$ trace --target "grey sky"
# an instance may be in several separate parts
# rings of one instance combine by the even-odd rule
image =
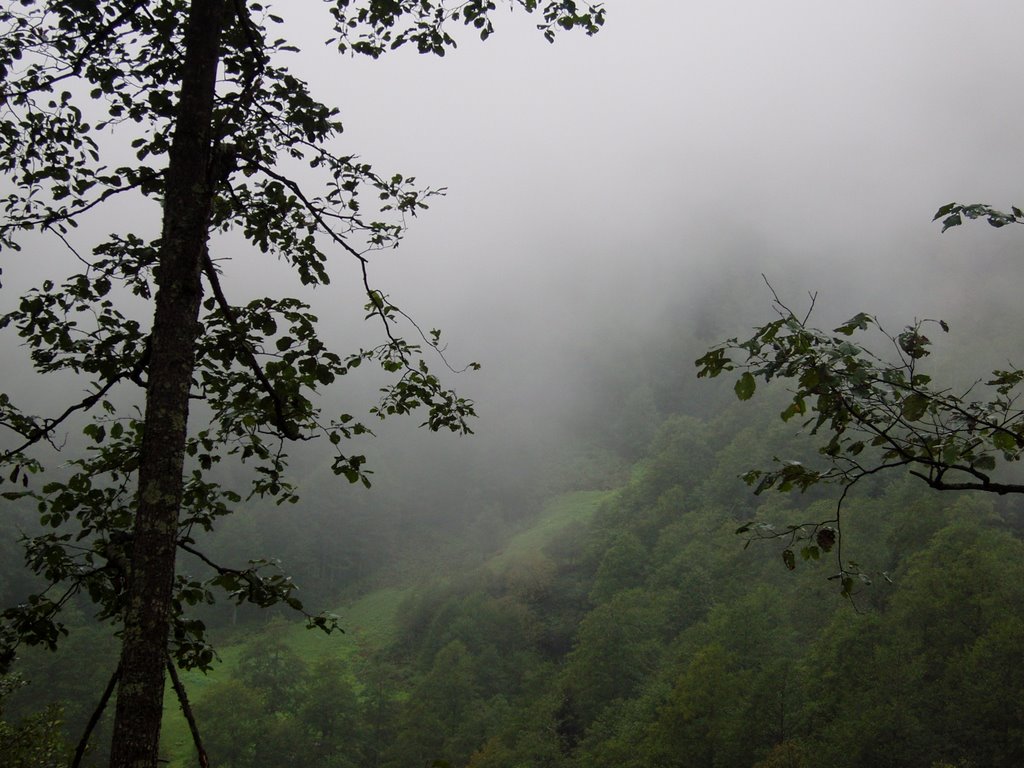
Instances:
[[[1024,117],[1010,83],[1024,63],[1018,32],[1024,27],[1024,6],[1015,2],[753,2],[697,3],[632,1],[608,3],[608,25],[595,39],[565,36],[552,46],[542,40],[525,14],[505,18],[487,44],[466,38],[457,51],[441,61],[404,51],[376,62],[340,58],[308,37],[296,62],[326,98],[341,107],[350,147],[381,168],[413,173],[426,183],[449,186],[449,194],[416,222],[402,249],[378,257],[373,269],[381,284],[425,322],[446,327],[457,355],[479,357],[502,382],[515,378],[523,346],[541,367],[571,347],[589,347],[604,334],[638,333],[668,305],[698,304],[727,271],[736,289],[748,290],[757,318],[769,311],[760,272],[797,300],[808,290],[821,290],[820,302],[839,314],[888,305],[895,290],[905,295],[903,321],[977,296],[984,286],[970,277],[978,264],[967,254],[996,245],[986,227],[940,236],[929,220],[936,207],[951,200],[1019,203],[1024,157],[1014,146],[1024,132]]]
[[[567,291],[598,304],[626,288],[651,290],[654,300],[677,288],[664,280],[678,264],[713,261],[736,241],[801,258],[828,259],[828,251],[892,259],[883,252],[909,240],[943,249],[927,219],[937,206],[953,198],[1008,203],[1016,199],[1024,158],[1012,149],[1024,126],[1010,83],[1024,61],[1019,39],[1024,9],[1019,3],[903,2],[834,3],[792,2],[673,3],[633,0],[608,4],[608,26],[593,40],[566,36],[552,47],[535,34],[526,15],[506,19],[486,45],[469,38],[443,61],[404,53],[375,62],[312,54],[312,40],[300,58],[303,70],[342,111],[352,148],[380,167],[414,173],[424,182],[449,186],[449,195],[417,222],[402,249],[379,260],[378,274],[415,272],[416,303],[434,304],[435,292],[474,293],[489,307],[505,296],[524,303],[532,292]],[[748,255],[756,283],[760,256]]]
[[[321,98],[340,107],[347,131],[340,153],[358,153],[382,171],[400,171],[450,191],[415,222],[402,248],[374,256],[372,279],[425,325],[445,328],[454,362],[479,359],[486,369],[459,385],[489,412],[510,413],[574,385],[562,365],[608,343],[627,344],[678,307],[697,309],[739,290],[750,309],[730,334],[769,312],[761,271],[791,298],[819,289],[822,310],[840,315],[883,308],[899,292],[903,321],[1013,289],[1020,270],[1009,271],[1010,282],[988,279],[988,270],[1011,265],[1000,253],[1009,238],[980,226],[940,237],[930,214],[948,200],[1022,203],[1024,117],[1013,80],[1024,68],[1024,5],[1019,2],[754,0],[705,3],[612,0],[605,29],[593,39],[569,34],[547,45],[527,14],[499,15],[496,35],[485,43],[463,35],[459,49],[441,60],[403,50],[377,61],[345,57],[326,46],[316,4],[280,3],[302,50],[291,63]],[[355,267],[340,253],[335,284],[313,297],[330,330],[366,343]],[[284,269],[237,260],[237,272],[277,290]]]

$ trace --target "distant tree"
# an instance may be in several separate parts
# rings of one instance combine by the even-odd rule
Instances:
[[[261,637],[245,647],[238,661],[238,676],[241,681],[264,697],[269,712],[289,712],[294,710],[308,677],[308,668],[304,661],[283,641]]]
[[[860,615],[847,611],[835,613],[800,664],[804,707],[805,742],[822,765],[892,766],[926,768],[943,758],[952,763],[968,757],[979,766],[1015,766],[1024,758],[1024,734],[1020,728],[1024,683],[1019,664],[1024,654],[1021,644],[1024,609],[1024,544],[1006,531],[995,530],[975,520],[963,520],[940,529],[923,548],[904,559],[899,571],[899,588],[891,593],[885,609]]]
[[[577,722],[584,727],[589,727],[602,710],[617,699],[626,699],[634,695],[657,663],[659,649],[665,638],[665,629],[672,617],[668,616],[666,594],[635,588],[620,591],[588,613],[579,626],[575,647],[567,656],[561,677],[565,695],[564,718],[566,722]]]
[[[646,551],[637,537],[631,533],[617,535],[609,544],[603,555],[600,565],[594,578],[594,583],[590,594],[591,600],[597,603],[604,602],[620,591],[640,587],[644,580],[644,572],[649,559]]]
[[[466,432],[474,404],[445,389],[421,356],[421,346],[398,336],[397,323],[409,319],[369,280],[367,252],[398,244],[406,224],[436,193],[399,174],[382,175],[335,143],[342,129],[336,110],[314,100],[305,84],[280,63],[295,48],[272,30],[284,20],[257,0],[102,0],[98,2],[25,0],[0,9],[0,170],[4,184],[0,247],[15,251],[24,232],[48,233],[85,266],[59,284],[47,280],[26,294],[0,324],[18,330],[38,372],[84,376],[88,394],[43,416],[20,409],[9,394],[0,394],[0,424],[11,434],[0,456],[7,499],[31,498],[51,532],[28,540],[29,565],[54,586],[4,614],[4,667],[18,642],[56,644],[64,630],[56,615],[73,593],[85,592],[97,602],[100,618],[124,623],[111,765],[156,766],[168,650],[183,667],[207,667],[213,658],[200,622],[185,618],[186,606],[212,600],[213,588],[225,589],[234,600],[302,608],[287,577],[259,565],[231,568],[208,562],[216,574],[205,582],[175,573],[177,551],[207,559],[195,546],[194,531],[209,530],[242,496],[213,482],[206,472],[228,455],[252,463],[252,494],[292,503],[298,498],[286,475],[285,443],[322,436],[335,448],[334,471],[354,482],[367,482],[363,457],[341,451],[342,440],[369,430],[350,414],[323,416],[314,395],[366,361],[395,376],[372,415],[382,417],[425,408],[428,428]],[[354,258],[366,293],[366,311],[383,324],[384,343],[344,356],[329,350],[319,337],[315,318],[299,299],[267,297],[236,307],[221,279],[217,233],[230,232],[291,265],[304,286],[326,285],[331,250]],[[329,33],[337,50],[376,57],[406,44],[439,56],[455,46],[450,27],[463,23],[488,38],[496,5],[489,0],[447,3],[442,0],[329,0]],[[569,0],[517,0],[511,5],[542,13],[539,28],[550,41],[560,29],[596,32],[605,18],[603,9]],[[40,483],[47,447],[61,446],[64,430],[82,416],[91,449],[63,464],[70,470]],[[115,232],[86,252],[73,228],[113,204]],[[133,198],[159,203],[162,230],[154,237],[121,204]],[[153,324],[132,318],[121,295],[153,303]],[[144,392],[144,411],[119,410],[124,385]],[[189,410],[195,399],[210,423],[190,430]],[[424,344],[440,352],[439,331],[428,332]],[[310,616],[311,624],[331,629],[330,617]]]
[[[367,765],[363,758],[367,740],[363,723],[359,721],[360,705],[344,665],[338,659],[328,658],[318,663],[302,694],[298,715],[303,724],[315,734],[313,761],[316,765],[329,766],[333,768],[352,767]]]
[[[475,673],[473,659],[466,645],[460,640],[452,640],[436,653],[431,669],[417,686],[410,698],[415,700],[418,705],[431,712],[442,724],[442,732],[449,733],[468,717],[478,698],[478,685]]]
[[[266,706],[265,695],[240,680],[230,679],[217,683],[195,703],[196,716],[206,725],[203,730],[203,743],[212,764],[226,766],[230,768],[256,768],[264,764],[262,748],[266,739],[269,723],[276,717]]]
[[[681,673],[668,699],[659,712],[658,720],[650,727],[647,748],[652,755],[654,764],[671,764],[712,768],[718,765],[736,765],[749,764],[750,739],[744,738],[743,701],[747,686],[747,676],[736,669],[738,665],[719,644],[711,644],[697,650]]]
[[[784,380],[790,387],[790,401],[781,414],[782,420],[801,419],[803,428],[824,441],[818,450],[826,465],[820,470],[799,461],[779,461],[773,469],[753,469],[742,476],[755,492],[803,490],[822,483],[835,483],[842,489],[833,519],[789,526],[782,531],[765,522],[750,522],[737,531],[755,538],[782,538],[786,543],[782,559],[791,570],[796,564],[795,544],[805,559],[835,550],[843,594],[849,596],[857,580],[870,580],[856,563],[843,559],[840,534],[843,499],[859,481],[882,472],[901,469],[940,491],[976,491],[1003,495],[1024,493],[1024,484],[1010,481],[998,471],[1001,465],[1018,462],[1024,454],[1024,410],[1019,406],[1024,370],[1011,365],[980,377],[963,391],[935,382],[922,368],[932,343],[925,329],[950,330],[943,320],[919,320],[895,334],[885,330],[875,316],[861,312],[829,333],[808,325],[815,302],[802,317],[791,309],[772,291],[778,318],[762,326],[748,339],[730,338],[697,360],[698,377],[715,377],[724,372],[739,370],[734,392],[741,401],[753,397],[758,381]],[[942,219],[943,232],[966,219],[985,218],[993,227],[1024,223],[1024,212],[1014,206],[1009,214],[984,205],[950,203],[940,208],[933,219]],[[884,350],[874,349],[856,335],[871,330],[880,335]]]
[[[776,745],[764,760],[755,764],[752,768],[803,768],[810,764],[805,750],[799,742],[787,741]]]
[[[55,768],[66,765],[71,752],[63,738],[61,725],[62,713],[58,706],[51,705],[43,711],[12,723],[5,718],[4,701],[11,692],[24,684],[24,680],[13,674],[0,676],[0,763],[7,768]]]

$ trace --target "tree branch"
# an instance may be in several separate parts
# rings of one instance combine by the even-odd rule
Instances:
[[[121,670],[120,664],[112,675],[102,695],[87,724],[83,734],[76,748],[70,768],[79,768],[93,730],[101,717],[119,679]]]
[[[200,733],[187,697],[186,691],[178,675],[172,658],[168,655],[166,664],[169,676],[183,714],[186,720],[197,751],[200,768],[209,768],[209,760],[201,739]]]
[[[184,541],[179,539],[177,547],[195,556],[207,565],[214,569],[218,574],[230,574],[242,576],[248,571],[221,566],[212,560],[207,556]]]
[[[263,389],[272,400],[274,412],[274,422],[281,434],[291,440],[309,439],[301,435],[296,425],[286,417],[286,405],[271,384],[255,356],[239,324],[233,308],[228,302],[224,294],[214,266],[208,252],[204,250],[203,259],[203,270],[211,286],[218,304],[238,342],[242,362],[250,369]]]
[[[129,375],[125,374],[109,380],[100,390],[84,399],[80,402],[67,408],[60,416],[52,419],[44,419],[42,425],[29,432],[25,432],[6,422],[1,422],[6,426],[22,435],[26,440],[22,445],[0,454],[0,462],[3,462],[45,439],[62,423],[77,411],[90,409],[117,383]]]
[[[35,92],[47,91],[55,84],[66,79],[80,75],[86,59],[103,40],[110,36],[115,29],[132,16],[147,0],[134,0],[117,16],[95,34],[73,60],[68,62],[68,70],[60,74],[37,83],[30,87],[8,92],[0,92],[0,104],[4,104],[13,99],[23,97]]]
[[[939,477],[931,477],[915,470],[909,470],[911,474],[923,480],[933,489],[943,491],[974,491],[995,493],[999,495],[1014,494],[1024,494],[1024,484],[1018,484],[998,483],[985,480],[975,483],[970,482],[952,483],[947,483]]]

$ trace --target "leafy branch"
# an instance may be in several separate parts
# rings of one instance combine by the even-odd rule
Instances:
[[[742,476],[757,495],[771,489],[804,491],[822,483],[842,486],[835,521],[788,527],[782,534],[762,523],[748,523],[738,532],[760,538],[812,538],[832,522],[840,536],[839,516],[847,494],[862,478],[900,468],[937,490],[1011,494],[1024,493],[1024,484],[1007,480],[999,470],[1020,460],[1024,452],[1024,411],[1019,404],[1024,371],[1013,366],[996,370],[958,394],[950,386],[938,386],[923,368],[933,342],[924,332],[929,327],[948,334],[949,326],[942,320],[916,320],[898,333],[887,332],[876,316],[861,312],[828,333],[808,325],[816,298],[812,294],[809,310],[801,316],[786,306],[767,280],[777,319],[755,329],[751,338],[732,338],[714,347],[696,361],[699,377],[714,378],[726,372],[739,372],[733,388],[740,401],[753,398],[758,384],[781,380],[788,384],[788,403],[780,415],[784,422],[799,419],[802,431],[823,440],[817,450],[825,465],[818,469],[797,461],[776,459],[775,467],[753,469]],[[943,220],[943,232],[966,219],[986,219],[994,228],[1024,222],[1024,214],[1015,206],[1009,214],[986,206],[951,203],[939,209],[934,218]],[[848,567],[839,556],[840,578],[848,595]],[[789,545],[783,553],[788,568],[796,565]],[[879,336],[883,353],[875,352]]]

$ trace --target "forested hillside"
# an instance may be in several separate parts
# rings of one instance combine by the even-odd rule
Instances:
[[[769,416],[748,423],[749,413],[738,407],[706,422],[680,415],[664,422],[629,483],[602,496],[573,494],[553,499],[536,523],[547,539],[514,546],[476,568],[416,586],[396,609],[394,634],[359,658],[313,662],[279,645],[274,653],[250,643],[230,680],[216,683],[199,702],[208,723],[210,751],[219,765],[277,766],[285,754],[308,751],[323,765],[410,766],[441,759],[458,766],[902,766],[1018,766],[1024,759],[1019,701],[1024,700],[1024,559],[1018,506],[984,499],[923,494],[907,481],[879,482],[850,506],[845,537],[866,569],[880,574],[848,601],[839,598],[828,556],[788,572],[772,542],[745,549],[732,531],[751,516],[786,524],[829,515],[832,498],[754,498],[733,481],[752,459],[793,447]]]
[[[212,676],[186,678],[212,765],[236,768],[276,767],[296,759],[318,766],[602,766],[857,767],[1018,766],[1024,763],[1024,548],[1020,504],[1010,499],[924,492],[907,479],[878,477],[849,500],[842,533],[847,552],[870,575],[849,600],[840,597],[829,552],[786,568],[775,540],[744,546],[735,529],[751,519],[784,525],[830,518],[836,500],[828,488],[803,495],[754,496],[736,477],[752,465],[806,449],[771,409],[733,403],[698,417],[678,403],[641,450],[631,447],[615,458],[593,441],[570,462],[583,477],[616,478],[590,490],[571,489],[565,472],[548,481],[549,497],[533,502],[533,492],[480,501],[491,528],[467,510],[455,511],[439,535],[422,537],[431,554],[407,552],[406,566],[368,567],[360,579],[342,570],[309,568],[303,575],[313,594],[340,602],[345,637],[320,637],[280,618],[220,612],[207,618],[222,640],[222,665]],[[99,628],[76,631],[63,655],[28,654],[21,669],[33,684],[10,697],[6,715],[12,723],[56,695],[65,700],[63,718],[80,731],[113,667],[113,650]],[[164,744],[173,766],[194,765],[194,749],[174,699],[168,699]],[[249,532],[274,539],[269,517],[255,517]],[[320,550],[287,543],[311,558]]]

